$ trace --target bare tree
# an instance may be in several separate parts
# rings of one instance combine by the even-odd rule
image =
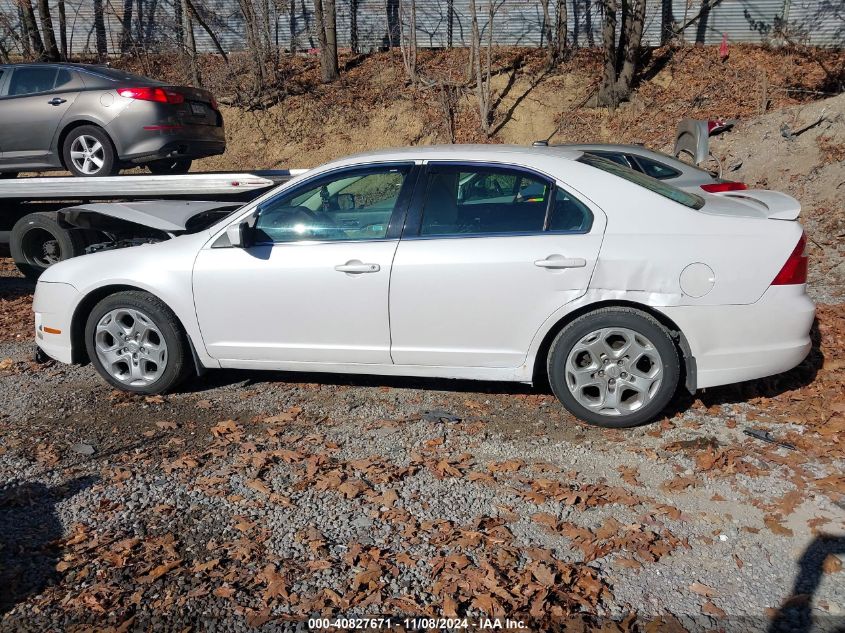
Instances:
[[[192,81],[195,86],[202,86],[202,80],[201,71],[198,64],[196,45],[194,35],[192,14],[187,5],[189,0],[181,0],[182,4],[182,14],[184,22],[184,27],[185,46],[188,54]]]
[[[65,0],[57,0],[57,5],[59,21],[59,28],[60,48],[62,59],[67,60],[69,54],[67,36],[67,25]]]
[[[613,108],[629,97],[638,63],[645,19],[646,0],[603,0],[604,18],[602,31],[604,63],[602,80],[598,96],[599,104]],[[621,7],[621,22],[618,41],[616,37],[617,17]]]
[[[60,61],[61,58],[56,38],[49,6],[48,0],[37,0],[37,3],[42,30],[44,35],[46,56],[49,61]]]
[[[226,63],[228,63],[228,56],[219,39],[207,22],[196,8],[192,0],[186,0],[187,8],[191,15],[209,36],[218,52]]]
[[[400,47],[404,65],[410,81],[413,85],[417,83],[417,57],[418,47],[417,43],[416,0],[409,0],[409,6],[407,33],[406,32],[404,9],[405,4],[404,0],[400,0]]]
[[[105,60],[108,54],[108,47],[107,43],[103,0],[93,0],[94,20],[94,28],[96,39],[96,47],[98,60],[101,61]]]
[[[314,0],[317,35],[320,46],[320,61],[323,82],[331,82],[339,78],[336,30],[336,13],[335,0]]]
[[[122,29],[121,27],[120,50],[123,55],[128,51],[132,41],[132,28],[133,4],[134,0],[124,0],[124,4],[123,13],[121,21]]]
[[[566,47],[568,8],[567,10],[566,0],[555,0],[555,11],[554,20],[551,15],[550,6],[551,0],[541,0],[544,22],[544,35],[546,40],[547,54],[547,66],[550,68],[554,66],[563,58]]]
[[[495,8],[494,0],[488,0],[487,5],[486,43],[485,48],[484,60],[482,62],[482,50],[481,35],[478,20],[476,0],[469,0],[469,8],[471,15],[471,51],[473,72],[476,84],[476,94],[479,110],[480,124],[484,133],[489,136],[492,129],[492,110],[491,87],[492,59],[492,37],[494,25]]]
[[[38,59],[42,60],[46,58],[46,53],[43,41],[39,32],[34,11],[30,0],[18,0],[18,5],[20,12],[21,22],[24,32],[28,37],[30,52]]]

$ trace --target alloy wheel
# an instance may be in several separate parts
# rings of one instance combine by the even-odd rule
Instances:
[[[100,141],[93,136],[82,134],[73,140],[70,150],[70,156],[74,166],[81,172],[87,175],[92,175],[98,173],[103,167],[105,160],[105,149]]]

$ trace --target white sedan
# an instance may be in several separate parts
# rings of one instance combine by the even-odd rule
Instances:
[[[531,382],[546,377],[566,409],[587,422],[616,428],[641,424],[657,416],[682,384],[688,391],[772,375],[794,367],[808,354],[815,307],[805,292],[807,261],[797,201],[781,193],[759,190],[693,195],[615,163],[570,148],[495,146],[430,147],[387,150],[338,160],[304,174],[231,213],[200,217],[187,233],[160,243],[92,254],[59,263],[43,273],[35,292],[36,343],[47,355],[64,363],[91,362],[107,382],[126,391],[148,394],[172,389],[189,374],[212,368],[265,369]]]

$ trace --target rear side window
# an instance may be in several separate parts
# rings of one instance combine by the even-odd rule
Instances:
[[[58,70],[56,78],[54,89],[58,90],[58,89],[69,86],[69,84],[73,83],[74,79],[73,73],[66,69],[62,68]]]
[[[581,233],[589,232],[593,221],[593,215],[587,206],[561,187],[557,187],[554,196],[554,201],[548,227],[549,231],[563,231]]]
[[[429,171],[420,235],[439,236],[470,234],[524,232],[541,232],[544,226],[550,191],[548,183],[540,178],[515,170],[492,168],[471,169],[466,167],[436,166]]]
[[[630,157],[632,164],[638,164],[642,171],[646,174],[652,177],[660,180],[678,177],[681,172],[660,162],[654,160],[640,155]]]
[[[13,71],[8,93],[11,96],[33,94],[50,91],[54,88],[57,72],[56,68],[42,67],[34,68],[18,68]]]
[[[702,197],[684,191],[666,183],[649,176],[600,157],[584,153],[577,161],[594,167],[615,175],[692,209],[701,209],[705,203]]]

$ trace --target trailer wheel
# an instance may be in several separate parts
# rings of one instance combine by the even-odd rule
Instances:
[[[36,280],[47,267],[60,261],[84,254],[84,242],[76,230],[63,228],[58,222],[55,213],[40,212],[26,215],[14,225],[10,238],[10,248],[13,260],[20,271],[29,279]]]
[[[0,179],[12,179],[17,178],[19,172],[15,171],[6,171],[8,172],[4,172],[0,173]]]

